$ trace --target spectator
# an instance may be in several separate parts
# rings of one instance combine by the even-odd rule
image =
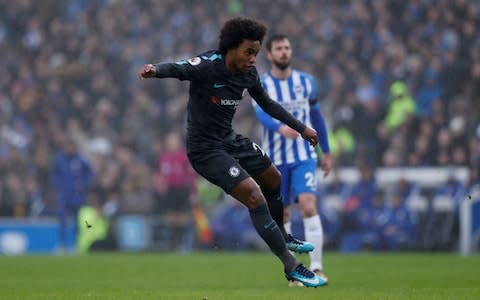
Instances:
[[[78,214],[77,222],[78,234],[76,242],[77,251],[82,254],[86,254],[91,250],[111,250],[115,249],[115,242],[111,232],[109,219],[104,215],[97,195],[91,192],[88,196],[88,200],[86,204],[81,207]]]
[[[65,249],[67,239],[66,235],[67,229],[67,218],[72,217],[76,220],[81,206],[85,204],[87,193],[92,186],[94,181],[94,175],[89,162],[83,155],[78,152],[74,141],[68,138],[64,138],[61,145],[62,149],[55,155],[52,166],[52,183],[56,193],[57,215],[59,223],[59,249]]]
[[[343,229],[344,231],[340,246],[340,250],[345,253],[349,253],[358,251],[364,249],[381,250],[383,247],[383,239],[389,214],[389,210],[385,204],[384,194],[377,190],[371,199],[358,200],[355,204],[351,202],[346,204],[346,214],[343,219],[348,219],[348,225]],[[389,230],[386,231],[390,234]]]
[[[423,115],[428,117],[432,115],[432,103],[435,101],[441,101],[442,91],[440,85],[438,81],[438,74],[435,70],[427,69],[425,72],[423,83],[416,95],[417,105],[417,114],[422,117]]]
[[[7,214],[14,217],[19,218],[25,217],[27,213],[27,194],[22,186],[21,178],[16,174],[12,172],[7,175],[5,179],[4,190],[3,188],[2,196],[0,201],[0,205],[4,207],[2,209]]]
[[[406,198],[403,192],[399,189],[393,196],[391,203],[391,207],[388,212],[382,234],[382,241],[383,243],[382,248],[390,250],[408,249],[415,236],[415,221],[411,213],[405,205],[405,200]]]
[[[401,81],[395,81],[390,88],[390,99],[388,112],[386,117],[385,122],[386,127],[390,130],[396,129],[402,125],[406,120],[408,118],[415,113],[416,107],[415,102],[409,93],[407,85]]]
[[[191,210],[191,203],[197,201],[196,196],[196,184],[197,180],[196,175],[190,165],[179,133],[175,131],[172,131],[167,134],[165,141],[165,149],[160,155],[158,159],[158,167],[157,171],[159,176],[159,181],[163,184],[161,197],[159,205],[159,212],[166,215],[172,214],[177,215],[183,215]],[[173,216],[173,218],[180,218],[180,216]]]
[[[193,204],[198,205],[197,192],[197,177],[189,163],[185,149],[184,149],[180,134],[176,131],[170,131],[167,135],[165,141],[165,148],[158,158],[158,177],[162,187],[160,191],[160,196],[157,211],[166,218],[169,223],[173,225],[175,236],[179,237],[179,242],[191,229],[192,225],[191,221],[192,217],[191,215]]]

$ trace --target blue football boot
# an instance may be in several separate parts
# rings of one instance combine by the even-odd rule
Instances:
[[[305,241],[301,241],[295,238],[290,234],[289,233],[287,240],[286,239],[287,246],[289,250],[298,253],[306,253],[311,251],[314,249],[314,245],[311,243]]]
[[[285,270],[285,277],[290,281],[294,281],[298,282],[302,284],[306,287],[318,287],[323,286],[327,284],[327,281],[323,278],[319,276],[305,267],[303,264],[299,264],[295,269],[295,270],[291,272],[286,272]]]

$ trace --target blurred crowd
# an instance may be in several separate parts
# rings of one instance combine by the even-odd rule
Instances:
[[[317,77],[322,111],[327,120],[333,153],[339,166],[395,167],[400,166],[464,166],[470,168],[472,182],[477,182],[480,165],[480,6],[477,1],[457,0],[354,1],[252,0],[186,1],[172,0],[77,0],[18,0],[0,2],[0,193],[0,215],[17,217],[53,215],[57,212],[59,188],[53,179],[57,167],[55,157],[73,145],[92,170],[93,178],[90,184],[82,187],[87,202],[101,206],[106,215],[137,213],[149,215],[172,210],[172,219],[179,220],[178,211],[198,201],[197,179],[188,166],[183,147],[185,113],[188,93],[187,83],[174,80],[140,81],[137,73],[145,63],[183,59],[216,47],[219,29],[229,17],[243,15],[262,20],[269,28],[269,33],[282,32],[289,36],[294,47],[294,66]],[[259,139],[261,130],[252,111],[248,98],[237,111],[235,127],[238,131]],[[263,50],[257,59],[260,72],[268,71]],[[180,169],[186,176],[175,174]],[[187,203],[178,203],[178,197]]]
[[[334,171],[331,182],[321,184],[317,192],[317,203],[324,233],[324,248],[330,250],[337,250],[347,254],[363,250],[380,251],[400,250],[417,251],[452,251],[459,248],[460,224],[460,210],[465,201],[480,200],[480,183],[460,180],[454,176],[447,176],[445,182],[439,185],[425,185],[403,176],[388,184],[383,183],[375,170],[367,165],[359,167],[359,181],[350,182],[340,179],[339,172]],[[248,213],[235,201],[226,201],[217,207],[212,216],[212,228],[214,235],[214,245],[231,250],[247,250],[262,249],[263,244],[258,236],[254,235],[255,231],[248,218]],[[300,210],[292,210],[292,230],[295,237],[304,238],[304,226]],[[480,241],[477,236],[472,242],[474,249],[480,249]],[[432,171],[442,177],[441,172]],[[473,227],[479,229],[477,221]]]

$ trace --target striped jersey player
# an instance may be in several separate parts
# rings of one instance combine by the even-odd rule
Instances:
[[[270,97],[279,103],[296,118],[308,126],[312,126],[312,119],[319,121],[322,117],[320,113],[320,106],[317,101],[317,88],[316,81],[310,74],[293,69],[291,75],[285,80],[280,80],[273,76],[271,71],[265,74],[261,78],[261,82],[264,89]],[[262,147],[270,157],[275,165],[280,165],[291,164],[298,161],[313,160],[317,160],[317,155],[315,149],[299,136],[294,139],[285,136],[278,132],[279,128],[282,124],[277,120],[270,117],[259,107],[255,103],[255,108],[258,118],[264,126]],[[320,125],[322,131],[325,131],[324,126]],[[318,133],[322,132],[315,128]],[[323,149],[328,152],[327,148]]]
[[[295,201],[299,202],[304,224],[306,241],[314,245],[314,250],[310,253],[311,269],[326,280],[323,270],[322,258],[323,230],[316,205],[317,171],[317,154],[314,148],[302,139],[299,134],[287,125],[267,115],[259,106],[254,104],[255,110],[258,118],[264,127],[262,146],[282,175],[281,193],[285,208],[284,219],[286,232],[291,232],[291,227],[289,206]],[[289,39],[284,35],[274,35],[266,42],[267,56],[272,69],[261,77],[261,85],[270,98],[277,102],[287,111],[300,121],[308,126],[313,126],[317,132],[321,149],[323,153],[321,163],[325,177],[329,173],[331,166],[331,160],[326,127],[317,98],[317,86],[316,81],[310,74],[293,69],[290,64],[292,55]]]

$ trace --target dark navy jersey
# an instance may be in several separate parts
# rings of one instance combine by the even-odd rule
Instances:
[[[210,149],[219,145],[222,141],[233,133],[232,120],[238,105],[247,91],[264,111],[301,133],[306,127],[286,111],[277,103],[269,98],[262,88],[257,70],[254,66],[247,72],[232,73],[227,70],[223,56],[217,51],[208,51],[196,57],[174,63],[155,64],[156,77],[163,78],[171,77],[191,82],[189,92],[187,127],[187,148],[188,152]]]

